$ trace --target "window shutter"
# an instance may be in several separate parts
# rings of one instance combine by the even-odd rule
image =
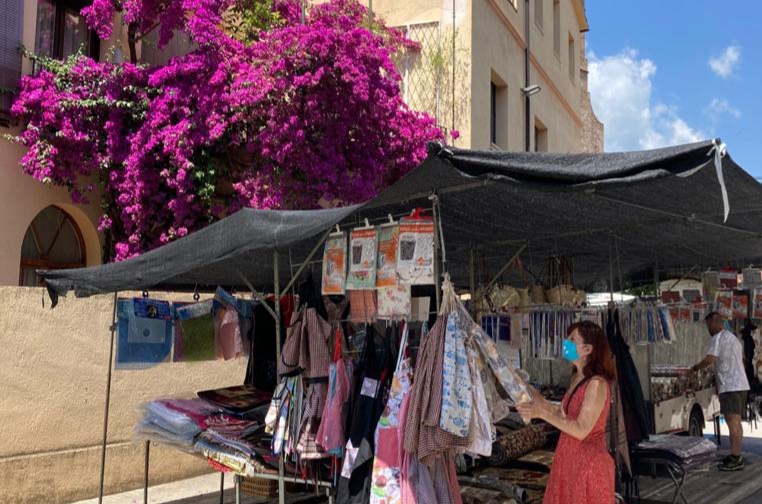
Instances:
[[[13,94],[21,77],[22,59],[21,51],[22,41],[23,11],[23,0],[0,0],[0,23],[0,122],[8,120],[8,115],[13,98]]]

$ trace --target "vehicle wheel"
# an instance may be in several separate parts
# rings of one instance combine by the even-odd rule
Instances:
[[[702,414],[699,408],[694,408],[691,413],[689,420],[688,428],[688,432],[689,436],[694,437],[703,437],[703,423]]]

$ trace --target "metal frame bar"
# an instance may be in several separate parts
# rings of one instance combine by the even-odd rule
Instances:
[[[112,384],[112,372],[114,353],[116,327],[117,309],[117,300],[118,292],[115,292],[113,298],[113,304],[112,323],[110,328],[111,334],[110,347],[107,377],[106,394],[104,412],[104,418],[100,469],[99,490],[98,504],[102,504],[104,493],[105,470],[108,430],[111,388]]]
[[[485,287],[481,288],[478,293],[481,298],[481,293],[489,292],[489,289],[498,281],[501,276],[512,264],[529,245],[526,243],[520,247],[518,251],[514,253],[511,257]]]
[[[143,503],[148,504],[148,499],[149,477],[149,469],[150,447],[150,441],[146,441],[145,444],[144,472],[144,488]]]
[[[274,291],[275,296],[275,320],[276,342],[276,355],[281,356],[281,311],[280,304],[281,296],[279,266],[279,253],[276,248],[273,252]],[[284,482],[285,468],[282,453],[278,462],[278,500],[279,504],[285,504],[285,480]]]
[[[664,210],[652,208],[642,205],[598,194],[592,194],[593,197],[606,201],[654,213],[663,215],[677,219],[691,221],[708,226],[735,232],[753,237],[762,238],[760,233],[713,222],[698,218],[695,214],[688,216]]]

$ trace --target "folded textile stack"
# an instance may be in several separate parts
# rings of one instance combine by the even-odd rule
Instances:
[[[216,415],[208,419],[208,428],[198,436],[195,446],[196,451],[236,473],[245,476],[250,476],[266,471],[265,465],[258,458],[261,451],[249,438],[262,428],[262,423],[235,418],[225,415]]]
[[[648,458],[655,457],[667,459],[684,468],[694,467],[710,463],[716,459],[717,446],[712,442],[702,438],[667,435],[652,435],[648,441],[644,441],[638,444],[637,457],[642,458]]]
[[[137,440],[157,442],[174,446],[184,451],[193,451],[194,440],[198,434],[208,427],[207,419],[211,416],[220,412],[219,408],[199,399],[184,400],[180,399],[167,399],[149,402],[141,406],[143,414],[141,419],[135,427],[135,436]]]

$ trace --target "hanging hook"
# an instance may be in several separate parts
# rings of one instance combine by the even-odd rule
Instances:
[[[149,296],[149,295],[148,291],[144,289],[142,292],[142,297],[143,299],[147,299]]]
[[[198,284],[196,284],[194,288],[193,300],[196,302],[198,302],[200,298],[200,295],[198,291]]]

